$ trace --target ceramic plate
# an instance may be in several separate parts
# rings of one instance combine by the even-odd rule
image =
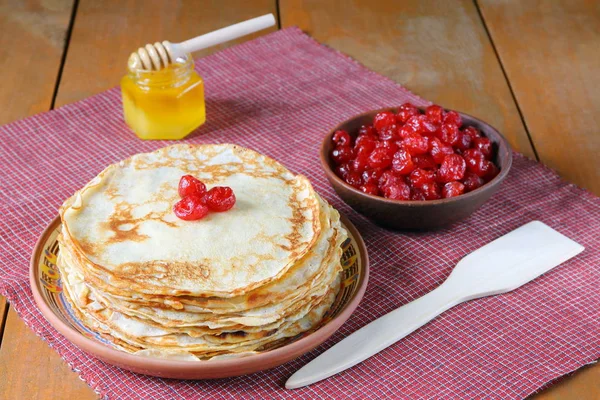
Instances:
[[[108,341],[86,327],[77,319],[62,292],[61,279],[55,263],[59,248],[57,237],[60,231],[61,222],[58,217],[47,227],[38,241],[31,258],[30,273],[30,282],[35,300],[46,319],[63,335],[82,350],[106,362],[134,372],[161,377],[184,379],[196,379],[219,378],[247,374],[275,367],[291,360],[315,348],[326,340],[346,321],[362,299],[368,280],[369,265],[365,245],[357,230],[345,217],[341,216],[342,225],[347,229],[349,237],[343,244],[344,251],[341,259],[343,268],[342,286],[332,307],[318,326],[293,338],[287,338],[274,344],[261,353],[244,357],[210,361],[175,361],[134,355],[118,350]]]

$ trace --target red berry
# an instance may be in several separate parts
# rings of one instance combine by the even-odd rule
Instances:
[[[455,111],[449,111],[444,114],[444,115],[442,119],[442,123],[445,124],[452,124],[456,125],[459,129],[462,125],[462,119],[459,114]]]
[[[469,127],[466,127],[461,131],[465,134],[469,135],[472,138],[470,139],[475,139],[476,137],[480,137],[481,135],[480,131],[476,128],[472,126],[467,126]]]
[[[427,200],[433,200],[440,199],[441,197],[440,188],[438,184],[434,182],[432,183],[426,183],[420,188],[415,190],[419,190],[423,195],[426,201]]]
[[[465,189],[465,186],[461,183],[456,181],[452,181],[445,184],[442,190],[442,197],[445,198],[455,197],[460,195],[464,193]]]
[[[347,164],[343,164],[336,167],[335,170],[336,175],[342,178],[344,180],[349,171],[349,165]]]
[[[355,146],[354,151],[356,155],[364,155],[368,156],[377,146],[378,142],[375,138],[368,136],[359,136]],[[362,138],[365,139],[358,140]]]
[[[401,105],[396,116],[397,121],[401,124],[405,124],[408,119],[413,116],[415,115],[419,115],[420,113],[417,107],[410,103],[403,103],[405,104]]]
[[[410,117],[404,126],[412,129],[412,132],[416,133],[420,133],[421,127],[420,115],[415,115],[411,117]]]
[[[180,178],[178,188],[178,192],[181,198],[192,195],[196,196],[200,196],[206,192],[206,188],[205,184],[196,178],[190,175],[185,175]]]
[[[384,171],[383,169],[371,169],[373,170],[368,170],[363,172],[362,175],[362,181],[366,184],[370,184],[377,185],[379,184],[379,180],[381,177]]]
[[[210,210],[220,212],[226,211],[230,209],[235,205],[236,199],[235,195],[233,191],[230,187],[216,186],[207,191],[206,204]]]
[[[415,127],[411,125],[404,125],[398,130],[398,134],[401,139],[404,139],[413,134],[417,134],[418,133]]]
[[[351,147],[352,145],[352,140],[350,136],[346,131],[342,130],[337,130],[334,134],[332,138],[333,141],[337,147]]]
[[[352,161],[351,165],[351,169],[356,172],[361,173],[365,171],[369,166],[369,160],[370,154],[364,153],[360,152],[362,153],[357,154],[355,159]]]
[[[444,111],[442,107],[438,105],[431,105],[426,108],[425,113],[427,117],[433,124],[437,124],[437,125],[441,124],[442,120],[443,113]]]
[[[464,131],[460,131],[459,134],[457,143],[455,145],[456,148],[463,151],[469,149],[471,145],[472,139],[470,135]]]
[[[399,149],[394,155],[392,162],[392,166],[391,168],[393,172],[399,175],[406,175],[410,173],[415,167],[414,163],[413,163],[411,155],[404,149]]]
[[[376,184],[365,184],[361,186],[360,185],[360,190],[364,192],[365,193],[373,195],[377,195],[379,194],[379,190]]]
[[[424,154],[428,152],[429,146],[429,137],[425,136],[422,136],[418,134],[412,134],[402,141],[404,147],[411,155],[415,155]]]
[[[437,164],[441,164],[446,156],[454,153],[453,148],[449,145],[443,143],[440,139],[436,138],[431,138],[429,147],[429,152],[433,159]]]
[[[410,188],[403,180],[398,180],[393,183],[389,185],[385,186],[383,191],[384,197],[395,200],[410,200],[410,196],[411,192]]]
[[[356,171],[350,171],[346,176],[346,177],[345,181],[352,186],[356,188],[358,188],[361,186],[363,182],[362,183],[361,173]]]
[[[192,220],[197,220],[201,219],[208,214],[209,210],[207,206],[202,203],[200,196],[194,195],[189,195],[178,201],[173,207],[173,210],[176,216],[181,219],[189,221]]]
[[[385,141],[379,142],[378,146],[376,147],[380,148],[384,148],[387,151],[389,155],[393,157],[393,156],[397,151],[400,147],[397,143],[396,141],[391,140],[389,141]]]
[[[372,144],[374,146],[376,145],[378,141],[376,135],[360,134],[357,138],[355,142],[355,148],[361,147],[364,146],[368,146]]]
[[[382,147],[378,147],[370,154],[369,159],[369,168],[387,168],[391,165],[392,157],[389,153],[387,148]]]
[[[426,170],[418,168],[411,172],[409,179],[412,186],[416,188],[422,188],[424,184],[429,183],[435,183],[435,172],[431,170]]]
[[[413,161],[417,168],[426,169],[432,169],[437,168],[437,164],[435,162],[433,158],[430,154],[425,154],[421,155],[416,155],[412,157]]]
[[[498,175],[499,171],[499,168],[494,164],[490,161],[488,161],[487,171],[483,177],[486,183],[487,182],[488,182]]]
[[[489,169],[488,162],[481,151],[477,149],[468,149],[463,152],[463,156],[468,170],[476,174],[477,176],[482,177],[487,173]]]
[[[473,139],[473,147],[480,150],[483,154],[486,159],[491,159],[492,153],[492,144],[490,140],[486,138],[480,137],[476,137],[478,138]]]
[[[382,174],[379,179],[378,185],[381,191],[382,190],[383,191],[385,187],[389,185],[398,181],[402,181],[404,179],[394,175],[390,170],[385,170]]]
[[[373,147],[369,144],[370,145],[364,145],[360,147],[356,148],[354,152],[355,158],[368,158],[373,151],[376,147],[377,146]]]
[[[465,189],[465,192],[469,192],[478,188],[482,186],[484,183],[483,179],[471,172],[467,171],[463,180],[462,181],[463,184]]]
[[[419,189],[415,188],[411,191],[411,197],[410,199],[414,201],[422,201],[426,200],[424,193]]]
[[[331,155],[332,158],[337,165],[343,164],[348,162],[353,158],[354,154],[353,150],[349,147],[339,147],[332,150]]]
[[[385,127],[396,123],[396,119],[395,115],[391,112],[387,111],[383,111],[375,115],[373,123],[374,128],[379,132],[381,132],[384,127],[385,129]]]
[[[375,136],[377,135],[377,131],[375,129],[372,125],[362,125],[358,133],[360,135]]]
[[[440,139],[447,144],[454,146],[458,142],[459,138],[459,131],[457,126],[453,124],[445,124],[440,127],[439,136]]]
[[[464,159],[459,155],[455,154],[451,154],[446,156],[443,161],[438,172],[437,176],[439,181],[444,183],[453,181],[457,181],[463,178],[466,168],[466,164]]]
[[[419,122],[418,128],[419,128],[418,132],[426,136],[433,136],[436,132],[439,126],[433,123],[428,119],[426,115],[420,115],[417,117]]]
[[[396,140],[400,138],[398,132],[399,128],[396,124],[392,124],[384,127],[379,131],[379,139],[385,141],[392,140]]]

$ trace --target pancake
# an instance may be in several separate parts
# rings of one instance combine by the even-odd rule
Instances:
[[[322,267],[329,259],[334,249],[339,247],[342,237],[338,233],[340,228],[339,214],[321,199],[317,196],[321,208],[320,215],[322,229],[316,242],[310,252],[306,255],[280,279],[269,283],[240,296],[224,298],[216,297],[203,297],[199,298],[188,296],[163,296],[136,294],[135,298],[110,294],[111,289],[102,281],[86,274],[86,278],[90,280],[105,293],[105,298],[112,303],[118,304],[123,301],[132,306],[142,307],[146,306],[195,312],[229,313],[238,310],[246,310],[277,302],[283,305],[290,296],[300,296],[307,287],[301,288],[318,279],[318,274],[322,272]],[[67,244],[63,243],[63,256],[73,257]]]
[[[57,261],[65,298],[80,321],[124,351],[142,356],[183,360],[204,360],[246,356],[275,347],[319,325],[334,301],[340,286],[342,244],[347,237],[336,210],[316,194],[307,178],[293,174],[277,162],[251,150],[232,145],[174,145],[151,153],[139,154],[107,168],[64,203],[60,211],[63,224],[59,240],[60,250]],[[177,185],[180,177],[188,173],[211,186],[230,186],[236,195],[236,206],[227,212],[213,213],[198,221],[183,221],[174,216],[171,206],[178,200]]]
[[[246,292],[280,277],[311,248],[320,233],[319,205],[311,186],[306,178],[294,175],[277,162],[251,150],[232,145],[195,146],[175,145],[150,153],[140,154],[108,167],[64,204],[60,211],[65,233],[73,243],[76,251],[89,262],[89,269],[106,277],[108,285],[130,292],[159,294],[232,297]],[[190,173],[210,186],[229,186],[234,188],[237,200],[235,208],[225,213],[212,213],[200,221],[182,221],[172,213],[172,205],[179,200],[177,188],[180,177]]]
[[[334,301],[340,282],[339,273],[323,295],[311,297],[311,302],[301,309],[299,313],[289,316],[279,327],[250,333],[239,330],[228,332],[217,331],[213,333],[195,337],[184,334],[174,334],[166,330],[148,325],[106,308],[98,308],[90,305],[88,297],[89,291],[81,278],[67,267],[59,260],[60,270],[65,280],[64,293],[80,320],[94,330],[105,333],[107,338],[116,338],[121,344],[122,349],[129,352],[135,352],[140,349],[151,349],[179,353],[186,351],[192,353],[201,358],[207,358],[202,354],[207,351],[222,351],[233,352],[240,351],[240,346],[245,351],[254,350],[271,341],[294,336],[316,325]]]
[[[193,313],[182,311],[166,310],[159,308],[133,306],[124,300],[114,301],[107,301],[106,295],[93,288],[89,288],[84,291],[85,298],[80,302],[87,304],[95,302],[100,303],[94,307],[107,308],[131,317],[147,320],[150,325],[168,328],[175,328],[190,333],[198,330],[186,329],[190,327],[208,327],[212,329],[224,328],[233,329],[239,329],[244,325],[248,327],[258,327],[272,323],[292,313],[306,304],[311,296],[322,295],[340,271],[341,242],[346,236],[339,232],[340,226],[338,217],[333,225],[332,243],[329,250],[327,259],[319,258],[323,260],[319,266],[319,272],[306,281],[301,288],[292,286],[292,292],[287,294],[292,298],[260,307],[238,310],[228,314],[221,313],[211,314],[206,312],[200,313]],[[65,274],[76,275],[74,279],[80,282],[84,281],[83,275],[73,270],[69,267]],[[270,283],[271,290],[285,286],[284,282]],[[296,283],[299,272],[297,271],[289,277],[283,277]],[[59,263],[63,267],[66,253],[61,251]],[[262,289],[263,293],[269,293],[269,287]],[[74,264],[70,262],[67,266]],[[271,325],[271,329],[275,326]]]

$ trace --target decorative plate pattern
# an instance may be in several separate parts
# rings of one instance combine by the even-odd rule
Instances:
[[[62,225],[57,217],[40,238],[32,256],[31,273],[32,289],[37,302],[46,318],[64,335],[80,347],[106,361],[111,362],[104,353],[100,354],[81,344],[94,341],[126,356],[147,360],[148,358],[128,354],[117,349],[110,341],[83,325],[72,310],[70,305],[66,300],[62,290],[62,281],[56,264],[57,256],[60,250],[57,239]],[[295,337],[282,339],[270,344],[258,355],[243,357],[244,362],[281,348],[310,337],[317,331],[328,326],[332,321],[341,316],[342,321],[337,321],[335,328],[316,344],[309,341],[306,351],[310,350],[322,342],[328,337],[349,317],[350,313],[343,313],[352,302],[352,311],[358,304],[366,286],[368,273],[368,264],[364,244],[356,229],[342,216],[342,223],[348,232],[348,239],[342,244],[343,250],[341,261],[343,269],[340,289],[332,306],[318,326]],[[149,373],[153,375],[171,376],[167,373],[155,374],[148,370],[141,371],[137,368],[128,368],[135,371]],[[211,364],[231,362],[239,362],[243,359],[210,361]],[[190,364],[207,364],[202,362],[188,362]],[[159,360],[165,363],[174,362],[169,360]],[[120,367],[128,367],[119,362]],[[77,339],[86,339],[82,341]]]

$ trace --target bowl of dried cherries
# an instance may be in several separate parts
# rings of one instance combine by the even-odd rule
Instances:
[[[495,129],[479,119],[434,105],[421,109],[408,102],[399,107],[376,110],[359,115],[343,122],[331,130],[324,140],[321,149],[321,161],[328,179],[340,197],[353,208],[380,225],[395,229],[426,230],[446,226],[465,218],[475,211],[498,190],[512,165],[512,152],[505,138]]]

